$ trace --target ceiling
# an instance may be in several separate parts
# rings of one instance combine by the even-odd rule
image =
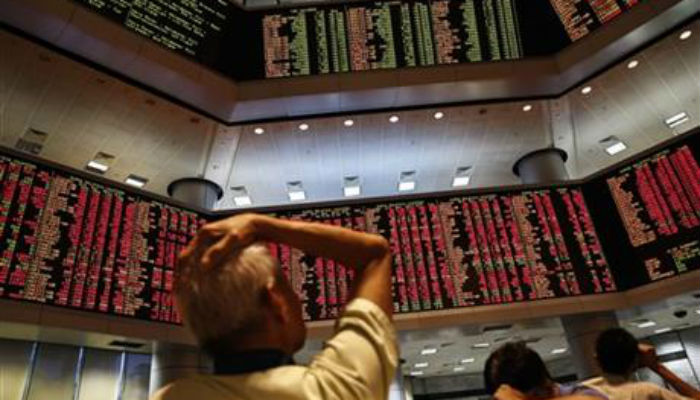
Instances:
[[[287,204],[286,181],[302,181],[308,202],[336,201],[343,198],[342,179],[347,176],[360,176],[362,198],[396,196],[400,172],[412,170],[417,172],[416,193],[425,193],[452,190],[451,184],[456,168],[464,166],[474,167],[469,188],[495,187],[520,183],[511,171],[514,161],[527,152],[553,144],[566,150],[570,156],[567,167],[572,178],[582,178],[679,134],[700,125],[700,22],[695,22],[689,27],[696,33],[686,40],[678,39],[680,30],[579,86],[563,97],[552,100],[510,102],[424,109],[394,113],[377,113],[241,126],[235,156],[226,163],[231,153],[212,154],[208,165],[230,165],[226,174],[215,175],[227,192],[218,209],[236,208],[230,187],[245,186],[253,202],[253,207]],[[610,157],[598,141],[614,134],[628,146],[627,150]],[[673,130],[666,127],[663,120],[684,110],[690,117],[690,121]],[[630,70],[626,64],[633,59],[639,61],[636,68]],[[579,91],[585,85],[593,89],[586,96]],[[398,115],[399,122],[390,124],[389,115]],[[444,113],[442,120],[433,119],[436,111]],[[351,128],[344,125],[345,119],[353,119]],[[301,131],[298,126],[304,122],[309,130]],[[533,106],[529,112],[522,111],[525,104]],[[255,134],[255,128],[264,128],[264,134]]]
[[[567,167],[572,178],[583,177],[700,125],[700,21],[670,32],[667,37],[581,85],[591,85],[592,91],[584,96],[579,87],[559,99],[507,102],[439,108],[445,117],[434,120],[435,108],[396,112],[400,120],[392,125],[386,112],[227,127],[221,124],[6,32],[0,34],[0,143],[11,147],[30,128],[49,133],[40,156],[59,163],[81,169],[99,151],[115,156],[115,161],[105,178],[122,182],[129,173],[149,178],[145,189],[164,196],[168,182],[184,176],[208,176],[226,189],[218,209],[235,208],[231,187],[245,186],[255,207],[288,204],[286,181],[302,181],[308,202],[343,200],[342,181],[344,176],[360,176],[362,198],[397,195],[398,178],[401,171],[416,170],[416,194],[449,190],[456,167],[473,166],[469,188],[494,187],[519,183],[511,171],[512,164],[523,153],[553,144],[569,152]],[[627,143],[627,151],[608,157],[598,141],[613,134]],[[689,113],[690,121],[671,131],[662,120],[681,111]],[[694,32],[689,39],[681,41],[677,35],[688,27]],[[628,60],[639,60],[637,68],[627,69]],[[309,124],[308,131],[299,131],[299,123]],[[259,136],[253,131],[261,126],[266,132]],[[345,127],[344,120],[351,118],[354,126]],[[522,111],[525,104],[533,105],[529,112]]]

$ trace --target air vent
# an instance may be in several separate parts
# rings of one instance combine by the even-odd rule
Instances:
[[[16,141],[15,148],[18,150],[29,153],[34,155],[38,155],[42,151],[44,143],[48,137],[48,133],[38,130],[30,128],[24,133],[25,134]]]
[[[143,347],[144,345],[143,343],[131,342],[130,341],[114,340],[108,344],[109,346],[122,348],[137,349]]]
[[[538,342],[542,340],[542,338],[540,337],[532,337],[528,338],[526,338],[525,337],[524,342],[528,344],[533,344]]]
[[[511,329],[512,328],[512,324],[506,324],[502,325],[485,326],[482,330],[483,333],[501,331],[506,331]]]
[[[445,343],[441,343],[440,346],[442,348],[448,347],[453,345],[456,343],[452,342],[447,342]]]

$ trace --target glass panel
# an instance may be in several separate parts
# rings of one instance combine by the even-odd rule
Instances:
[[[114,351],[109,351],[85,348],[84,351],[84,364],[82,369],[78,400],[113,400],[117,398],[119,385],[122,353]]]
[[[690,382],[696,387],[700,387],[700,363],[700,328],[692,328],[681,331],[681,338],[686,351],[687,356],[693,370],[695,378],[694,382]]]
[[[75,389],[75,375],[78,362],[79,352],[79,348],[77,347],[49,344],[40,344],[35,365],[31,379],[28,396],[28,400],[73,400]]]
[[[33,344],[34,343],[30,342],[0,339],[0,399],[5,400],[21,400],[23,395],[28,374],[30,370],[31,356]]]
[[[124,378],[124,387],[121,400],[142,400],[148,398],[151,363],[151,356],[146,354],[127,353]]]

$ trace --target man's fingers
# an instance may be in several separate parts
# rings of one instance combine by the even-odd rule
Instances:
[[[235,232],[230,232],[222,238],[208,249],[203,255],[201,261],[203,269],[209,269],[219,264],[223,258],[237,247],[238,236]]]

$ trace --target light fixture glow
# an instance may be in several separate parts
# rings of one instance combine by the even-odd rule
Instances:
[[[430,365],[429,364],[428,362],[419,362],[421,363],[417,363],[413,366],[416,368],[426,368]]]
[[[528,104],[524,105],[522,109],[524,112],[528,112],[532,110],[532,105]]]
[[[653,321],[649,320],[638,323],[637,326],[638,328],[643,329],[652,327],[656,326],[656,323]]]
[[[466,359],[462,359],[461,362],[462,364],[466,364],[475,362],[475,358],[464,358]]]
[[[672,328],[668,327],[663,327],[665,328],[661,328],[654,331],[655,334],[659,334],[666,333],[672,331]]]
[[[556,355],[565,353],[567,350],[567,348],[556,348],[551,350],[551,354]]]
[[[458,366],[454,367],[453,371],[456,372],[462,372],[466,370],[466,367],[462,366]]]
[[[637,67],[639,63],[639,61],[637,60],[632,60],[628,62],[627,67],[629,69],[633,69]]]
[[[454,177],[452,185],[454,187],[466,186],[469,184],[470,180],[470,176],[464,176],[460,177]]]
[[[257,135],[261,135],[265,133],[265,132],[264,128],[260,127],[256,127],[254,130],[254,133]]]
[[[582,94],[586,95],[592,92],[592,87],[590,86],[586,86],[582,88],[581,91]]]
[[[233,198],[235,206],[247,206],[252,204],[252,199],[248,196],[236,196]]]
[[[664,121],[667,126],[672,129],[689,121],[690,119],[686,112],[680,112],[668,118]]]
[[[436,354],[438,350],[436,349],[438,348],[434,348],[428,347],[430,348],[425,348],[421,350],[421,355],[429,355]]]
[[[434,113],[434,119],[438,120],[443,118],[444,117],[444,113],[439,111]]]
[[[472,348],[486,348],[490,347],[490,344],[485,342],[483,343],[477,343],[473,344]]]
[[[411,371],[410,374],[412,376],[421,376],[425,373],[422,371]]]
[[[700,309],[697,309],[695,310],[696,314],[700,315]]]
[[[685,30],[679,35],[679,39],[681,40],[685,40],[691,37],[692,33],[692,31],[690,30]]]
[[[345,127],[352,127],[354,125],[354,121],[351,119],[346,119],[343,123]]]
[[[135,175],[130,175],[125,179],[125,183],[131,186],[135,187],[140,188],[144,187],[148,180],[144,178],[139,177]]]
[[[298,126],[299,130],[303,131],[307,131],[309,129],[309,125],[305,123],[303,123]]]
[[[396,115],[391,115],[389,118],[389,122],[392,123],[397,123],[399,121],[399,117]]]
[[[348,186],[343,188],[344,194],[345,197],[349,197],[356,196],[360,195],[361,191],[360,186]]]
[[[627,148],[625,144],[623,142],[619,141],[609,146],[605,149],[607,153],[611,156],[623,151]]]
[[[415,189],[415,182],[413,181],[407,181],[403,182],[399,182],[398,190],[401,191],[411,191]]]
[[[288,196],[291,202],[292,201],[301,201],[306,199],[305,192],[303,191],[291,191],[293,192],[288,192]]]
[[[97,161],[93,160],[92,160],[87,163],[87,168],[95,170],[102,173],[106,172],[109,168],[108,166]]]

